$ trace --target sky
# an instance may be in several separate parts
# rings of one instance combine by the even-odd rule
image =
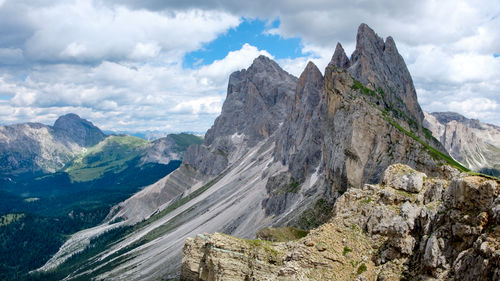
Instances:
[[[308,61],[312,61],[322,70],[329,62],[337,42],[341,42],[348,55],[354,51],[356,32],[360,23],[366,23],[382,37],[392,36],[412,75],[420,104],[425,111],[452,111],[500,126],[500,0],[470,1],[426,0],[420,1],[384,0],[380,1],[362,0],[351,1],[329,0],[266,0],[244,1],[222,0],[30,0],[0,0],[0,124],[31,122],[53,123],[58,116],[72,112],[91,121],[102,129],[118,131],[205,132],[219,114],[226,95],[228,77],[233,72],[250,66],[254,58],[260,55],[270,56],[290,73],[298,77]]]

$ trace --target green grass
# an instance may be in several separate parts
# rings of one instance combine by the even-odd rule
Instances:
[[[296,181],[293,177],[291,177],[289,186],[287,190],[287,192],[292,193],[297,193],[300,189],[300,182]]]
[[[472,176],[479,176],[494,180],[500,182],[500,178],[486,174],[484,174],[479,172],[469,171],[466,173]]]
[[[348,253],[352,252],[352,249],[350,247],[346,246],[344,246],[343,250],[343,254],[345,257]]]
[[[353,78],[354,83],[351,87],[352,90],[358,90],[364,95],[377,98],[380,99],[382,98],[381,95],[377,94],[375,91],[370,89],[365,86],[359,81]]]
[[[434,138],[433,137],[432,133],[429,129],[425,128],[423,128],[423,132],[426,138],[426,139],[430,140]]]
[[[448,164],[464,172],[469,172],[469,170],[451,157],[450,156],[439,151],[418,137],[413,133],[407,130],[402,127],[394,120],[387,115],[383,113],[383,118],[391,125],[399,130],[419,143],[425,148],[429,155],[433,157],[434,159],[444,161]]]
[[[368,198],[361,200],[360,203],[363,204],[370,204],[368,203],[372,202],[372,198]]]
[[[308,229],[306,230],[312,229],[321,225],[328,221],[331,217],[331,214],[333,209],[333,205],[324,199],[320,197],[315,203],[315,204],[303,212],[295,224],[299,229]]]
[[[258,231],[257,237],[264,240],[276,242],[285,242],[299,239],[305,237],[310,232],[308,231],[293,227],[282,227],[278,228],[265,228]]]
[[[87,182],[99,178],[107,172],[119,173],[129,167],[128,162],[141,155],[147,147],[148,143],[147,141],[137,137],[129,136],[110,136],[100,143],[90,148],[79,157],[66,166],[64,170],[69,174],[72,181],[75,182]]]
[[[362,273],[367,271],[367,267],[365,263],[363,263],[358,267],[357,272],[358,275],[362,274]]]
[[[177,150],[179,151],[183,151],[187,150],[188,147],[193,144],[202,144],[204,140],[200,137],[191,134],[181,133],[179,134],[171,134],[168,136],[172,137],[178,146]]]

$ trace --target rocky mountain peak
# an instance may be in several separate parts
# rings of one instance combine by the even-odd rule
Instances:
[[[99,128],[93,125],[93,123],[81,118],[77,114],[69,113],[58,118],[55,122],[53,126],[56,133],[59,137],[68,137],[69,139],[82,146],[90,146],[94,145],[98,143],[104,139],[105,135]]]
[[[394,108],[404,113],[408,117],[405,119],[411,119],[421,128],[424,117],[423,112],[419,106],[416,93],[411,76],[402,57],[397,50],[396,45],[392,37],[388,37],[385,41],[380,37],[366,24],[361,24],[358,29],[356,48],[351,57],[350,62],[349,73],[356,79],[373,89],[384,93],[384,103],[389,107]]]
[[[447,152],[455,159],[471,169],[492,175],[500,176],[500,127],[494,125],[483,123],[475,119],[469,119],[457,113],[451,112],[434,112],[425,114],[424,126],[431,131],[433,136],[443,144]]]
[[[369,53],[376,54],[381,54],[384,49],[384,43],[383,39],[376,34],[373,29],[371,29],[367,24],[363,23],[358,27],[358,30],[356,40],[356,49],[353,54],[354,58],[355,56]]]
[[[284,121],[289,111],[288,109],[290,102],[295,95],[295,90],[297,78],[291,75],[284,70],[275,62],[267,57],[261,55],[253,61],[252,65],[248,69],[234,72],[230,75],[226,100],[223,105],[221,115],[216,119],[212,128],[208,130],[205,139],[205,144],[209,145],[218,137],[228,136],[237,133],[245,135],[250,144],[269,136],[277,129],[280,123]]]
[[[445,124],[452,121],[463,122],[470,120],[468,119],[462,115],[454,112],[434,112],[430,114],[435,117],[439,122]]]
[[[350,62],[341,44],[337,43],[335,50],[335,51],[329,64],[329,65],[333,65],[340,68],[345,69],[346,69],[350,66]]]
[[[300,84],[305,82],[306,81],[322,81],[322,77],[323,77],[321,72],[319,69],[313,62],[309,61],[306,67],[300,75],[298,83]]]

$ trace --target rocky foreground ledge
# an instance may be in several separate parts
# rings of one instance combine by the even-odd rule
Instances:
[[[246,240],[219,233],[199,235],[194,238],[188,238],[183,249],[181,280],[399,280],[403,278],[413,280],[500,280],[500,183],[496,180],[480,176],[472,176],[444,167],[448,172],[445,178],[431,178],[405,165],[397,164],[391,166],[385,171],[382,182],[377,185],[366,185],[361,188],[351,188],[337,200],[331,220],[299,240],[275,243],[262,240]]]

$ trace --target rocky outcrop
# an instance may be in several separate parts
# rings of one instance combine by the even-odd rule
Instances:
[[[486,169],[482,172],[488,172],[488,169],[498,171],[495,175],[500,177],[500,127],[494,125],[482,123],[478,120],[466,118],[459,114],[451,112],[436,112],[432,113],[425,113],[425,126],[431,131],[433,136],[441,142],[449,153],[449,154],[469,168],[476,171]]]
[[[500,231],[498,211],[500,207],[500,182],[486,178],[455,173],[456,177],[443,179],[427,177],[405,165],[397,164],[389,167],[385,172],[383,184],[365,185],[361,188],[351,188],[337,200],[331,221],[314,230],[304,238],[294,241],[277,243],[259,240],[246,240],[216,233],[199,235],[186,240],[180,280],[269,280],[398,280],[402,278],[416,280],[496,280],[500,277],[498,248],[500,244]],[[409,186],[415,187],[411,193],[407,191]]]
[[[403,163],[431,174],[439,173],[438,163],[443,161],[429,154],[429,147],[425,147],[422,140],[412,133],[411,125],[393,115],[387,110],[383,110],[364,97],[375,92],[369,89],[359,86],[349,73],[334,66],[328,66],[325,72],[325,88],[327,103],[324,155],[326,174],[333,191],[344,191],[351,187],[361,187],[363,183],[377,183],[381,178],[384,170],[392,163]]]

